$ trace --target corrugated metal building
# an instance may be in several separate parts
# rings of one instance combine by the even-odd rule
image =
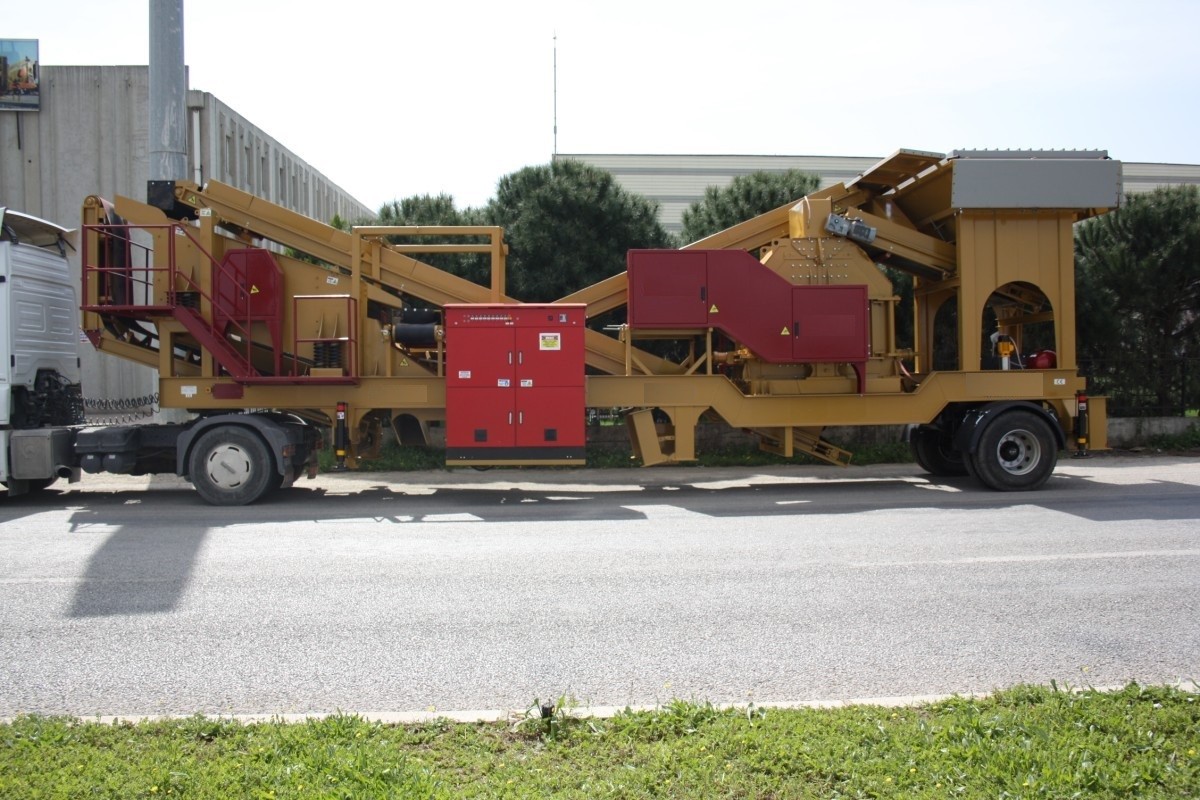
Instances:
[[[91,194],[145,199],[149,167],[149,67],[143,66],[45,66],[41,68],[41,111],[0,112],[0,203],[69,227],[78,227],[83,198]],[[213,177],[324,222],[337,214],[347,219],[373,216],[373,212],[258,127],[207,92],[188,91],[188,176],[201,183]],[[87,345],[80,347],[86,397],[116,400],[150,396],[157,388],[154,370],[100,354]],[[78,277],[78,255],[72,263]]]
[[[555,158],[578,160],[612,172],[622,187],[660,203],[659,219],[667,230],[677,234],[682,230],[682,214],[692,203],[702,199],[705,189],[710,186],[725,187],[736,177],[758,171],[779,172],[794,169],[817,174],[823,187],[850,179],[878,161],[879,157],[712,155],[655,155],[559,154]],[[1179,184],[1200,184],[1200,165],[1123,162],[1123,180],[1125,193],[1145,192],[1159,186]]]

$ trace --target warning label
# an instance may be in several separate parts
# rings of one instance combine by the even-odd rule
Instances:
[[[560,351],[562,348],[561,333],[539,333],[539,349],[543,351]]]

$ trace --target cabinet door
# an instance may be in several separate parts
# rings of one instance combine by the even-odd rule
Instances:
[[[584,387],[571,387],[518,388],[516,394],[516,446],[521,447],[583,447],[585,434]]]
[[[632,327],[704,327],[708,324],[707,255],[702,252],[659,250],[632,250],[627,256],[629,294],[628,299],[629,323]]]
[[[446,448],[489,448],[512,447],[515,441],[516,416],[513,391],[509,389],[459,388],[446,391]]]
[[[584,331],[582,327],[554,328],[543,326],[539,327],[521,327],[516,329],[516,356],[515,377],[517,387],[523,389],[559,386],[582,386],[584,382]]]
[[[843,286],[799,286],[792,289],[794,319],[793,324],[793,356],[798,362],[860,362],[868,359],[867,308],[867,291],[865,286],[847,285]]]
[[[447,387],[496,388],[510,388],[513,384],[515,358],[513,329],[508,327],[453,328],[448,335],[447,370]]]

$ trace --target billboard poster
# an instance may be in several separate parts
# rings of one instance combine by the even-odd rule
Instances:
[[[38,39],[0,39],[0,110],[38,110],[40,104]]]

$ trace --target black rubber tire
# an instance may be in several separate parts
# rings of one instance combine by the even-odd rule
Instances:
[[[193,445],[189,459],[189,478],[202,498],[211,505],[229,506],[251,504],[279,486],[278,473],[268,448],[256,433],[237,426],[223,425],[204,432]]]
[[[910,445],[915,462],[929,474],[941,477],[963,476],[968,474],[968,467],[962,453],[953,447],[953,441],[936,428],[922,426],[913,431],[910,440]]]
[[[1054,470],[1058,454],[1057,441],[1049,424],[1043,417],[1032,411],[1012,410],[1002,414],[988,424],[981,434],[976,451],[971,456],[971,473],[983,486],[1000,491],[1025,491],[1037,489],[1046,483]]]

